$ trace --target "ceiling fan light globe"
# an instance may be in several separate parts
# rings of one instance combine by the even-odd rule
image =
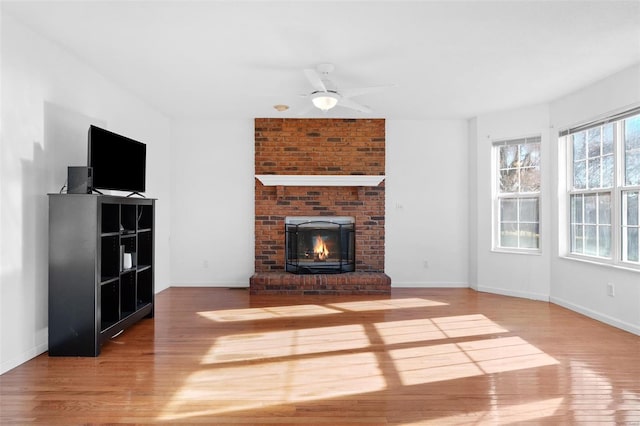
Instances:
[[[321,92],[312,95],[312,101],[313,105],[324,112],[328,111],[337,105],[339,99],[337,94],[329,92]]]

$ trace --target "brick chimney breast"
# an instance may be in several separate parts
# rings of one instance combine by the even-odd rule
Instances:
[[[255,175],[385,175],[385,119],[291,119],[255,118]],[[284,217],[289,216],[354,216],[356,221],[356,272],[361,273],[384,273],[385,182],[370,187],[341,186],[265,186],[256,178],[255,183],[255,273],[280,273],[284,271],[285,255],[285,236]],[[382,280],[374,279],[378,286]]]

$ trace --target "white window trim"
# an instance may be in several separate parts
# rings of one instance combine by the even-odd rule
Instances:
[[[543,225],[542,216],[543,208],[542,191],[543,169],[544,165],[542,160],[543,156],[542,136],[541,134],[530,135],[510,138],[496,139],[491,142],[491,151],[492,159],[491,164],[492,186],[492,228],[491,251],[496,253],[529,255],[541,255],[543,244]],[[499,191],[500,179],[498,171],[499,167],[499,147],[506,145],[524,143],[527,139],[537,139],[540,146],[540,190],[536,192],[500,193]],[[500,247],[500,198],[538,198],[538,231],[539,235],[538,244],[538,248],[526,248],[504,247]]]
[[[624,186],[624,164],[624,151],[621,128],[624,119],[640,113],[640,106],[630,110],[607,118],[599,119],[573,129],[567,129],[560,132],[559,141],[565,154],[564,163],[565,171],[564,194],[564,222],[560,227],[564,236],[564,249],[561,248],[559,253],[561,258],[580,261],[592,264],[612,267],[618,269],[634,271],[640,271],[640,265],[636,263],[622,260],[622,192],[627,191],[640,191],[640,185],[630,186]],[[594,127],[600,126],[615,121],[614,166],[614,187],[608,188],[578,189],[573,191],[573,148],[570,135]],[[571,196],[577,194],[592,194],[610,191],[612,200],[611,223],[612,234],[611,239],[611,257],[607,258],[571,252]]]

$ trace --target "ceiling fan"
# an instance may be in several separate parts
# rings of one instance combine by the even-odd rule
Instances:
[[[351,99],[353,97],[376,92],[395,86],[396,85],[387,85],[366,87],[347,89],[338,91],[337,86],[329,79],[329,75],[335,68],[333,64],[325,63],[317,65],[316,69],[306,68],[303,72],[311,84],[314,90],[306,96],[310,98],[313,105],[324,112],[328,111],[337,105],[343,107],[366,113],[374,112],[370,108]],[[311,107],[302,112],[308,111]]]

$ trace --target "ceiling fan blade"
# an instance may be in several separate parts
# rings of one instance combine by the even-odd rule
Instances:
[[[343,98],[349,98],[366,94],[379,92],[385,90],[389,88],[397,87],[397,84],[391,84],[387,85],[375,86],[368,87],[356,88],[341,90],[340,93]]]
[[[360,104],[348,98],[343,97],[339,100],[338,105],[340,106],[356,110],[362,112],[366,113],[370,113],[373,112],[370,108]]]
[[[315,90],[318,91],[327,92],[326,87],[317,71],[310,69],[304,69],[305,75]]]

